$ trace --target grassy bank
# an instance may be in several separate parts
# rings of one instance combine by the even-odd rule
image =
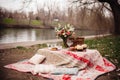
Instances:
[[[7,24],[16,25],[20,24],[24,25],[28,25],[29,24],[29,20],[24,19],[20,19],[19,21],[19,19],[17,20],[10,18],[4,18],[2,21],[2,23]],[[42,21],[38,20],[31,20],[30,23],[30,25],[35,26],[36,25],[37,26],[41,26],[42,25]]]
[[[99,52],[100,50],[100,52],[102,55],[103,56],[110,60],[112,62],[117,66],[120,66],[120,55],[119,57],[120,53],[120,36],[110,36],[106,37],[93,39],[85,40],[85,43],[88,44],[89,48],[92,49],[97,49]]]
[[[57,26],[58,24],[58,22],[52,21],[51,23],[47,23],[47,20],[46,23],[40,20],[34,20],[20,19],[6,18],[4,18],[0,20],[0,24],[2,24],[7,25],[3,27],[12,27],[10,26],[15,27],[18,27],[23,26],[24,27],[25,26],[27,28],[31,28],[29,27],[36,28],[51,28],[52,27],[53,29],[53,26]],[[14,25],[18,25],[19,26],[14,26]],[[7,26],[8,24],[9,26]]]

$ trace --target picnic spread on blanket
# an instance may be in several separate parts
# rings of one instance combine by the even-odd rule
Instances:
[[[116,67],[109,61],[106,58],[102,57],[98,50],[92,49],[87,49],[84,51],[79,51],[69,50],[68,48],[58,49],[52,49],[54,50],[47,48],[41,48],[43,49],[39,49],[30,59],[26,59],[18,62],[6,65],[3,67],[13,69],[22,72],[30,72],[34,75],[37,75],[48,78],[55,80],[95,80],[98,76],[108,72],[113,71]]]
[[[109,61],[106,58],[102,57],[98,50],[93,49],[89,49],[87,48],[87,44],[84,43],[84,37],[76,37],[75,34],[73,36],[74,31],[74,27],[73,26],[68,24],[64,26],[60,25],[59,26],[55,28],[55,30],[58,36],[59,37],[63,40],[63,44],[64,48],[58,48],[54,46],[54,47],[50,45],[46,48],[39,49],[30,59],[22,60],[18,62],[6,65],[3,67],[13,69],[22,72],[30,72],[34,75],[38,75],[44,77],[45,77],[51,80],[51,79],[54,80],[95,80],[98,76],[108,72],[113,71],[116,67]],[[69,47],[67,43],[68,38],[72,43]]]

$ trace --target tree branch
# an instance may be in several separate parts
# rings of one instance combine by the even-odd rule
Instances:
[[[104,4],[103,7],[104,7],[111,12],[112,12],[112,10],[106,6]]]

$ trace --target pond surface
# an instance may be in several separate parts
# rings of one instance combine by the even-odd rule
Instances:
[[[31,41],[44,40],[57,39],[56,34],[54,30],[55,29],[22,29],[18,28],[20,29],[16,28],[3,28],[5,29],[0,29],[0,44],[3,43],[11,43],[18,42]],[[76,34],[80,36],[83,35],[81,36],[91,35],[95,35],[97,31],[83,30],[75,30]],[[101,33],[105,32],[106,31],[101,31]]]

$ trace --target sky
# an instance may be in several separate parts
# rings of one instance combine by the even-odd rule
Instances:
[[[22,8],[23,11],[28,12],[32,11],[36,12],[37,7],[36,9],[37,5],[39,7],[44,7],[47,11],[47,6],[51,6],[51,3],[54,9],[57,5],[61,10],[62,10],[66,9],[68,4],[67,1],[67,0],[32,0],[32,1],[28,6],[27,4],[25,5],[24,6],[23,10]],[[8,10],[15,11],[13,10],[18,10],[18,11],[23,7],[23,1],[25,0],[0,0],[0,7],[6,8]],[[35,2],[37,1],[37,3]]]

